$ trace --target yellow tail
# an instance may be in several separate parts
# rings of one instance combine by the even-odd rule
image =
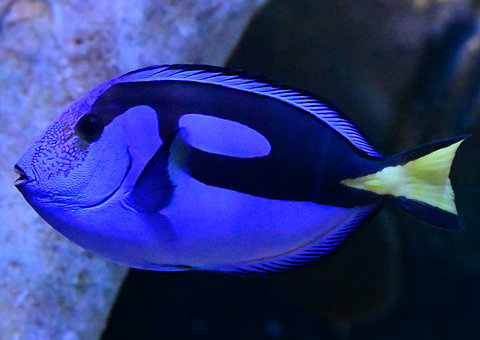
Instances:
[[[427,223],[443,228],[454,229],[462,228],[458,220],[453,191],[449,177],[451,166],[457,150],[465,137],[445,141],[442,141],[423,146],[407,153],[404,158],[400,155],[394,158],[397,163],[386,167],[375,173],[361,177],[342,180],[341,184],[357,189],[369,191],[381,195],[388,195],[397,198],[396,203],[408,212]],[[444,222],[450,223],[447,227]]]

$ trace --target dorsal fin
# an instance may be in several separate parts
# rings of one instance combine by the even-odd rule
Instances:
[[[116,79],[115,83],[162,81],[185,81],[216,85],[248,92],[258,95],[268,97],[288,104],[310,114],[324,123],[344,137],[365,156],[380,159],[384,158],[375,150],[372,144],[359,130],[352,121],[331,103],[326,100],[306,91],[298,89],[272,79],[263,77],[259,75],[236,70],[231,70],[219,67],[204,65],[180,65],[167,65],[153,66],[128,73]]]

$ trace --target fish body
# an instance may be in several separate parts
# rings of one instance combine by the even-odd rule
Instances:
[[[20,175],[16,185],[29,203],[48,223],[75,243],[114,262],[141,269],[176,271],[192,269],[242,273],[249,272],[262,273],[276,271],[305,263],[322,256],[335,248],[355,230],[381,210],[384,204],[397,205],[424,221],[441,228],[461,229],[448,176],[455,152],[464,137],[432,143],[388,159],[383,158],[354,124],[333,104],[312,94],[260,76],[204,65],[165,65],[141,69],[102,83],[77,100],[58,117],[26,152],[14,167]]]

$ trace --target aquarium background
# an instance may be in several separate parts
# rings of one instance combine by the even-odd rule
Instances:
[[[0,85],[4,96],[0,96],[0,182],[0,206],[4,219],[0,237],[2,244],[0,263],[0,339],[61,340],[92,339],[89,328],[103,328],[104,317],[114,303],[100,339],[427,339],[480,339],[480,170],[480,128],[479,123],[480,59],[479,1],[470,0],[272,0],[259,7],[262,1],[158,0],[143,0],[138,2],[69,0],[70,7],[56,0],[16,0],[0,3]],[[97,83],[137,68],[160,63],[223,63],[232,48],[226,66],[261,73],[318,94],[334,102],[364,130],[386,157],[434,140],[472,134],[459,150],[451,174],[463,230],[455,233],[432,228],[395,209],[387,207],[371,222],[359,230],[344,246],[322,262],[269,278],[242,277],[206,272],[167,273],[129,270],[115,299],[116,290],[126,270],[85,253],[41,221],[16,192],[13,200],[9,195],[15,175],[11,169],[22,152],[64,107]],[[256,9],[260,8],[244,32],[246,21]],[[17,88],[15,74],[27,75]],[[19,120],[15,115],[23,110],[32,114]],[[25,212],[12,213],[23,203]],[[28,52],[19,55],[17,48]]]

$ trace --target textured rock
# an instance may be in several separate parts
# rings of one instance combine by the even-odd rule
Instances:
[[[0,146],[0,226],[0,339],[93,339],[98,338],[126,269],[106,262],[89,254],[67,240],[43,222],[27,204],[12,185],[16,176],[12,170],[14,163],[26,148],[65,106],[96,84],[127,71],[152,64],[184,62],[222,64],[237,41],[249,18],[265,0],[184,0],[180,1],[140,0],[103,1],[99,0],[4,0],[0,5]]]

